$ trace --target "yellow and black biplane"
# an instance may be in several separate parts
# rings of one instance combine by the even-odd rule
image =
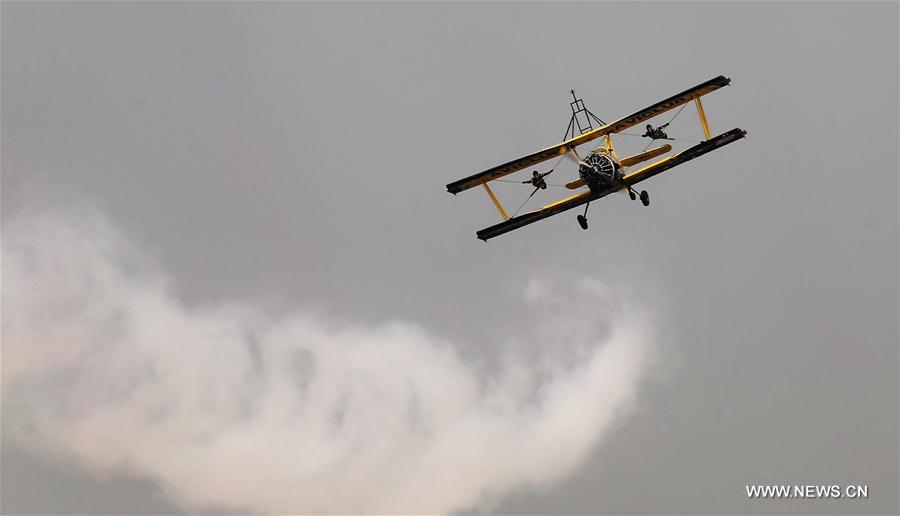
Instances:
[[[563,142],[557,144],[446,185],[447,191],[454,194],[479,186],[483,187],[501,215],[503,222],[478,231],[476,236],[483,241],[579,206],[585,205],[585,212],[577,217],[580,227],[587,229],[587,209],[590,202],[618,191],[627,192],[633,201],[639,198],[644,206],[650,205],[647,191],[636,192],[633,185],[744,137],[748,133],[739,127],[712,137],[700,97],[731,83],[730,77],[719,76],[611,123],[605,123],[584,107],[584,102],[572,93],[574,101],[570,103],[572,114]],[[509,175],[542,162],[566,155],[578,163],[579,178],[566,184],[566,188],[573,190],[587,188],[573,196],[554,202],[536,210],[519,215],[509,216],[488,184]],[[649,148],[656,140],[672,140],[664,130],[690,101],[694,103],[706,139],[692,146],[632,171],[627,168],[671,152],[673,147],[666,142],[655,148]],[[675,108],[679,108],[672,120],[658,127],[648,124],[643,135],[631,135],[650,138],[650,144],[642,152],[623,158],[618,157],[614,149],[611,136],[642,123]],[[555,167],[546,172],[533,171],[531,177],[521,181],[506,181],[535,186],[528,199],[539,190],[547,190],[546,176],[553,172]],[[602,142],[583,158],[576,151],[577,146],[602,137]]]

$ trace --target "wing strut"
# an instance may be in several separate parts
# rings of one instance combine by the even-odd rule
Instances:
[[[505,221],[510,218],[486,182],[485,181],[482,185],[486,191],[504,220]]]
[[[694,99],[700,121],[705,134],[706,140],[711,140],[712,136],[708,123],[701,101],[699,96]]]

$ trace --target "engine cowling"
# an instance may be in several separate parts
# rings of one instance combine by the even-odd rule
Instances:
[[[605,187],[614,184],[619,167],[618,163],[609,155],[604,153],[596,153],[587,157],[579,166],[579,175],[592,189]]]

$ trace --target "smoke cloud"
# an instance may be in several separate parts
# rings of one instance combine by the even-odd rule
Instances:
[[[370,326],[303,312],[274,319],[238,302],[198,308],[185,306],[171,292],[171,280],[103,216],[84,208],[65,211],[24,212],[4,222],[2,246],[2,389],[4,438],[46,456],[72,458],[96,474],[132,473],[153,478],[187,511],[214,506],[261,512],[322,513],[447,512],[467,509],[521,487],[552,482],[576,471],[612,425],[633,409],[640,380],[646,375],[653,349],[648,314],[618,290],[596,280],[532,280],[521,299],[522,323],[499,329],[490,367],[465,357],[460,347],[412,322],[392,321]]]

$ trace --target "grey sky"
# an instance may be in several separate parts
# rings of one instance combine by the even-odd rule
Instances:
[[[175,294],[192,307],[236,300],[277,315],[302,307],[373,324],[395,319],[410,320],[480,355],[500,320],[515,321],[514,303],[533,276],[616,278],[656,310],[664,365],[642,387],[638,410],[615,427],[581,468],[555,484],[521,488],[489,508],[497,513],[898,513],[898,3],[551,3],[505,4],[128,3],[2,3],[2,213],[4,221],[25,210],[30,199],[84,198],[95,204],[172,276]],[[483,192],[447,195],[445,183],[558,141],[568,120],[569,90],[574,88],[596,115],[611,120],[721,73],[734,82],[703,100],[715,133],[742,126],[750,137],[649,181],[652,204],[646,209],[617,196],[591,205],[591,231],[582,232],[570,212],[483,244],[473,234],[498,218]],[[123,476],[99,481],[73,463],[60,464],[3,439],[3,512],[172,512],[178,506],[158,493],[153,480]],[[743,486],[753,484],[868,484],[868,501],[749,501]],[[699,131],[691,107],[677,119],[688,139]],[[622,149],[641,150],[641,139],[622,137]],[[514,207],[519,193],[499,188]]]

